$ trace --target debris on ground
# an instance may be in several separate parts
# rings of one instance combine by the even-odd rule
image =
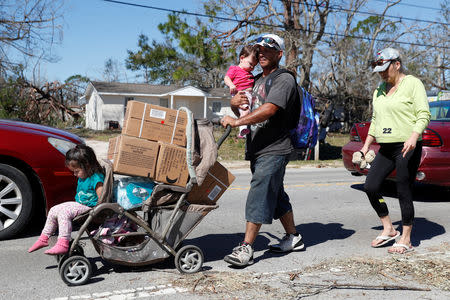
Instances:
[[[398,254],[390,255],[382,258],[360,257],[330,260],[295,271],[270,273],[230,272],[207,272],[181,276],[172,282],[173,286],[178,286],[188,289],[189,293],[201,296],[205,296],[209,299],[223,298],[232,299],[299,299],[315,295],[335,289],[344,290],[342,289],[363,290],[365,294],[371,291],[387,290],[404,291],[416,291],[427,292],[432,290],[445,292],[450,291],[450,243],[444,243],[439,246],[402,255]]]

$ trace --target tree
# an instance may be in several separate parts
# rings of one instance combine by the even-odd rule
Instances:
[[[402,19],[389,17],[387,12],[400,3],[400,0],[388,2],[379,13],[363,18],[358,14],[366,3],[366,0],[353,0],[348,3],[349,7],[341,8],[346,14],[339,14],[340,18],[336,18],[333,27],[340,33],[322,41],[326,44],[318,49],[320,54],[318,63],[324,67],[315,70],[315,82],[313,90],[315,94],[332,100],[333,104],[344,107],[350,124],[358,121],[369,120],[371,115],[371,101],[373,91],[380,82],[379,75],[371,73],[368,63],[374,56],[375,52],[387,47],[398,48],[402,54],[404,66],[406,66],[407,72],[421,78],[428,89],[436,84],[437,72],[436,60],[438,53],[442,53],[438,41],[448,39],[448,34],[439,37],[437,27],[444,25],[436,24],[430,25],[417,22],[408,22]],[[421,46],[425,42],[432,46]],[[410,42],[411,46],[407,44],[400,41]]]
[[[88,77],[77,74],[71,76],[65,80],[64,85],[64,98],[66,99],[66,103],[78,105],[80,101],[80,97],[85,93],[87,86],[91,80]]]
[[[314,55],[318,44],[324,35],[330,8],[330,0],[300,0],[268,1],[242,1],[226,0],[214,1],[206,1],[204,8],[206,12],[210,14],[220,13],[228,17],[226,21],[214,23],[211,30],[215,38],[222,40],[222,45],[236,47],[236,45],[255,38],[262,32],[269,32],[277,34],[285,39],[285,66],[300,77],[299,84],[306,88],[310,87]],[[228,19],[237,20],[231,28]]]
[[[114,59],[110,58],[105,61],[103,75],[105,81],[110,82],[119,82],[119,76],[120,78],[118,61]]]
[[[26,79],[23,68],[15,67],[8,77],[0,85],[0,118],[17,118],[24,121],[55,126],[61,123],[75,123],[81,120],[81,111],[75,111],[72,106],[78,106],[78,99],[82,93],[81,88],[82,83],[87,83],[89,79],[79,75],[70,76],[63,84],[57,81],[51,82],[45,82],[41,84],[34,83]]]
[[[61,39],[62,27],[59,23],[62,19],[60,12],[62,5],[62,1],[42,0],[0,0],[0,75],[18,65],[19,56],[22,56],[26,59],[34,58],[39,59],[51,60],[52,58],[49,51],[53,44]]]
[[[128,50],[128,57],[126,60],[126,68],[135,71],[141,71],[144,82],[148,83],[153,82],[164,84],[172,83],[176,81],[172,76],[173,72],[177,69],[177,65],[181,65],[183,59],[173,46],[167,43],[157,43],[154,39],[151,46],[148,43],[148,37],[142,33],[138,39],[138,44],[139,50],[135,52]]]
[[[179,14],[169,14],[167,23],[159,24],[158,28],[164,36],[165,42],[159,43],[154,40],[149,45],[148,37],[143,34],[139,36],[138,44],[139,50],[135,52],[128,50],[128,57],[126,61],[126,67],[131,70],[143,72],[145,83],[154,82],[162,84],[190,84],[202,87],[218,87],[223,85],[223,75],[225,64],[229,59],[229,55],[223,51],[222,47],[216,40],[212,38],[209,28],[197,19],[194,26],[189,26],[186,20],[180,18]]]

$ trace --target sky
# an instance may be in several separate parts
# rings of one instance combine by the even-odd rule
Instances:
[[[128,50],[136,51],[139,34],[146,34],[152,40],[162,41],[162,36],[157,28],[158,24],[163,23],[167,20],[167,12],[106,2],[101,0],[66,0],[64,8],[63,37],[62,43],[53,47],[53,54],[60,58],[56,63],[41,63],[40,76],[50,81],[58,80],[63,81],[72,75],[79,74],[92,79],[102,80],[105,61],[110,58],[118,61],[121,73],[119,80],[123,82],[136,82],[137,72],[126,71],[124,64]],[[201,12],[201,0],[122,0],[128,2],[169,9]],[[391,15],[430,20],[434,20],[439,11],[404,5],[387,13]],[[402,3],[421,6],[438,7],[441,0],[403,0]],[[381,9],[384,5],[383,0],[370,0],[368,8],[379,5]]]
[[[138,36],[143,33],[151,39],[161,40],[162,36],[157,28],[159,24],[167,21],[167,13],[162,11],[128,6],[97,0],[67,0],[64,8],[63,37],[62,43],[53,47],[53,53],[60,59],[55,63],[42,63],[40,76],[45,77],[50,81],[57,80],[63,81],[76,73],[94,79],[102,79],[105,61],[109,58],[116,59],[122,66],[121,70],[125,70],[124,62],[127,56],[127,50],[137,51]],[[133,0],[124,2],[130,2],[152,6],[180,10],[198,10],[201,1],[193,0]],[[135,73],[128,72],[126,77],[123,73],[120,80],[126,82],[135,82]]]

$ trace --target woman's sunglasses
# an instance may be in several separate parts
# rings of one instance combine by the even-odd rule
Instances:
[[[280,46],[279,45],[273,38],[267,37],[260,37],[256,39],[256,43],[260,43],[263,42],[263,43],[268,45],[269,47],[273,47],[277,49],[277,50],[281,50]]]
[[[385,64],[387,62],[395,61],[395,59],[381,59],[379,60],[370,62],[372,68],[375,68],[377,66],[381,66]]]

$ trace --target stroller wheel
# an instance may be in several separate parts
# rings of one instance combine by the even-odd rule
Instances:
[[[192,245],[188,245],[181,248],[177,253],[175,257],[175,265],[179,272],[184,273],[195,273],[199,271],[202,267],[204,260],[203,252],[199,247]]]
[[[65,259],[60,268],[60,275],[62,279],[67,285],[72,286],[76,286],[81,285],[85,283],[90,279],[92,272],[92,268],[91,264],[87,258],[83,256],[75,255]]]

